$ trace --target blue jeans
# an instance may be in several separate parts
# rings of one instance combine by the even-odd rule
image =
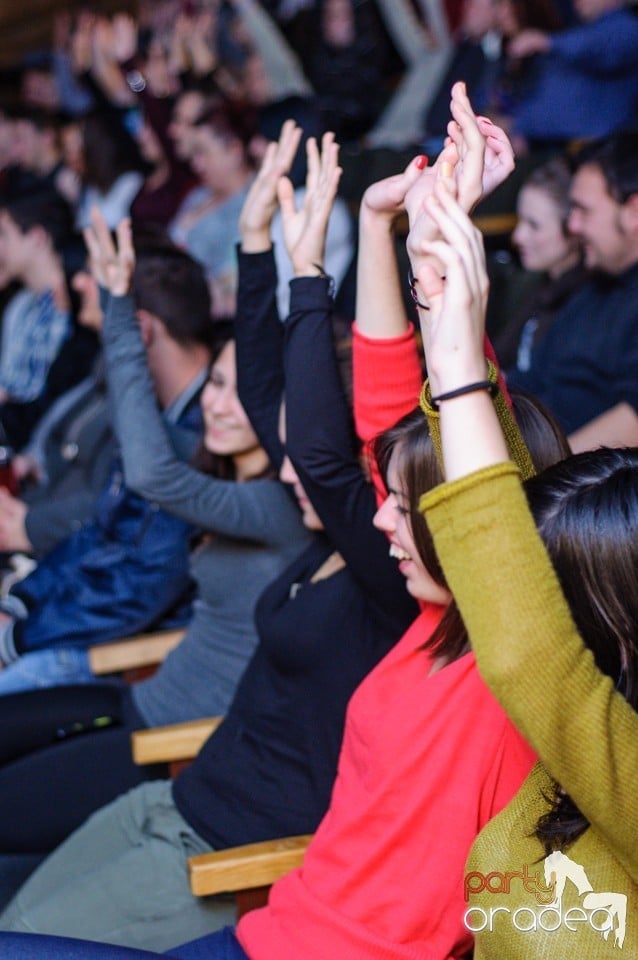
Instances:
[[[172,949],[165,955],[174,960],[219,960],[249,960],[248,956],[242,948],[235,936],[234,927],[226,927],[216,932]]]
[[[43,650],[26,653],[0,671],[0,696],[36,689],[65,685],[92,683],[96,679],[89,666],[87,650],[74,647],[51,647]]]
[[[0,933],[0,957],[4,960],[153,960],[163,955],[142,950],[62,937],[16,933]],[[235,939],[233,927],[227,927],[217,933],[207,936],[175,949],[165,956],[182,960],[244,960],[250,960]]]

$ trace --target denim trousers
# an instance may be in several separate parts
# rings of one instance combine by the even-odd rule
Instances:
[[[42,935],[0,933],[0,956],[5,960],[153,960],[163,955],[148,951],[67,938]],[[185,960],[248,960],[248,956],[243,950],[236,939],[232,927],[227,927],[217,933],[204,937],[178,948],[163,956]]]
[[[95,678],[89,666],[87,650],[75,647],[53,647],[27,653],[0,670],[0,696],[36,689],[65,685],[82,684],[95,682]]]

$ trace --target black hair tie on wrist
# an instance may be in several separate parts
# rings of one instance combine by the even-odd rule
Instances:
[[[438,410],[441,402],[448,400],[474,392],[485,390],[489,393],[491,397],[495,397],[499,391],[498,383],[490,380],[483,380],[477,382],[471,383],[435,397],[431,397],[431,404],[434,410]]]

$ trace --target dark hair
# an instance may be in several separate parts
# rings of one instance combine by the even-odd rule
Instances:
[[[565,433],[554,416],[540,400],[518,387],[510,386],[509,390],[512,402],[512,409],[518,427],[523,437],[537,474],[541,473],[550,466],[570,456],[571,450]]]
[[[205,109],[200,118],[195,121],[195,126],[208,128],[214,136],[218,137],[228,142],[237,141],[241,144],[245,161],[248,165],[252,166],[253,162],[250,156],[249,145],[257,130],[255,109],[243,103],[218,99]]]
[[[552,0],[509,0],[513,8],[514,15],[521,30],[526,29],[537,29],[546,32],[552,32],[561,28],[561,19]]]
[[[211,298],[203,268],[190,255],[176,247],[166,238],[158,236],[135,241],[137,256],[133,279],[133,293],[137,307],[149,311],[162,321],[171,337],[179,343],[186,345],[202,344],[210,348],[213,342],[214,332],[211,317]]]
[[[522,188],[532,187],[542,191],[548,195],[558,209],[564,232],[567,233],[567,223],[570,211],[570,199],[569,195],[572,176],[570,166],[566,158],[558,156],[535,168],[523,183]]]
[[[599,449],[570,457],[528,481],[525,487],[531,510],[556,572],[577,628],[584,642],[592,652],[598,668],[609,677],[635,711],[638,707],[638,449]],[[587,829],[588,822],[568,795],[558,791],[551,810],[538,821],[536,833],[548,852],[572,842]]]
[[[402,478],[410,512],[409,516],[412,536],[420,558],[430,575],[437,584],[447,589],[447,583],[437,555],[429,529],[419,509],[421,495],[442,482],[443,476],[431,439],[426,418],[420,409],[416,408],[375,439],[372,452],[387,487],[387,475],[390,459],[396,448],[398,455],[398,468]],[[520,430],[537,470],[542,470],[568,455],[569,449],[565,436],[553,417],[542,404],[522,391],[513,391],[512,401]],[[435,656],[443,656],[450,662],[462,655],[468,647],[469,642],[465,625],[453,599],[437,627],[423,646]]]
[[[393,453],[397,451],[397,467],[403,482],[403,489],[409,505],[409,518],[412,536],[420,558],[433,580],[439,585],[447,589],[447,583],[438,559],[430,532],[425,520],[419,509],[419,502],[422,494],[432,489],[443,481],[443,476],[430,435],[427,421],[419,407],[402,418],[392,427],[380,434],[373,443],[373,455],[387,488],[389,463]],[[457,608],[453,600],[448,606],[438,626],[422,647],[436,656],[443,655],[451,661],[456,660],[466,650],[468,643],[467,631]]]
[[[71,211],[67,203],[55,190],[44,188],[6,201],[2,207],[8,214],[22,233],[26,233],[37,226],[41,227],[49,234],[53,246],[60,252],[73,235],[73,225]]]
[[[618,203],[623,204],[634,194],[638,194],[638,132],[622,132],[605,139],[586,144],[576,156],[573,162],[574,172],[586,166],[598,167],[607,185],[608,192]]]
[[[268,104],[261,108],[257,117],[256,133],[269,141],[277,141],[281,128],[286,120],[293,119],[303,131],[301,141],[288,175],[295,188],[305,184],[306,170],[306,160],[305,145],[310,136],[319,140],[322,133],[322,124],[318,101],[312,98],[295,95]]]
[[[145,165],[141,157],[138,146],[117,115],[108,111],[95,110],[85,116],[83,120],[84,183],[96,187],[104,194],[110,189],[120,175],[130,171],[141,171],[145,169]]]

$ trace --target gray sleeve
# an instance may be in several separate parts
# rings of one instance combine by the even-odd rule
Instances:
[[[105,313],[103,335],[108,381],[112,399],[114,420],[123,460],[126,484],[136,492],[190,523],[232,538],[277,544],[284,541],[291,531],[281,521],[281,510],[288,500],[279,482],[274,480],[257,480],[246,483],[220,480],[196,470],[178,458],[158,408],[146,360],[146,354],[135,318],[133,300],[129,297],[112,297]]]

